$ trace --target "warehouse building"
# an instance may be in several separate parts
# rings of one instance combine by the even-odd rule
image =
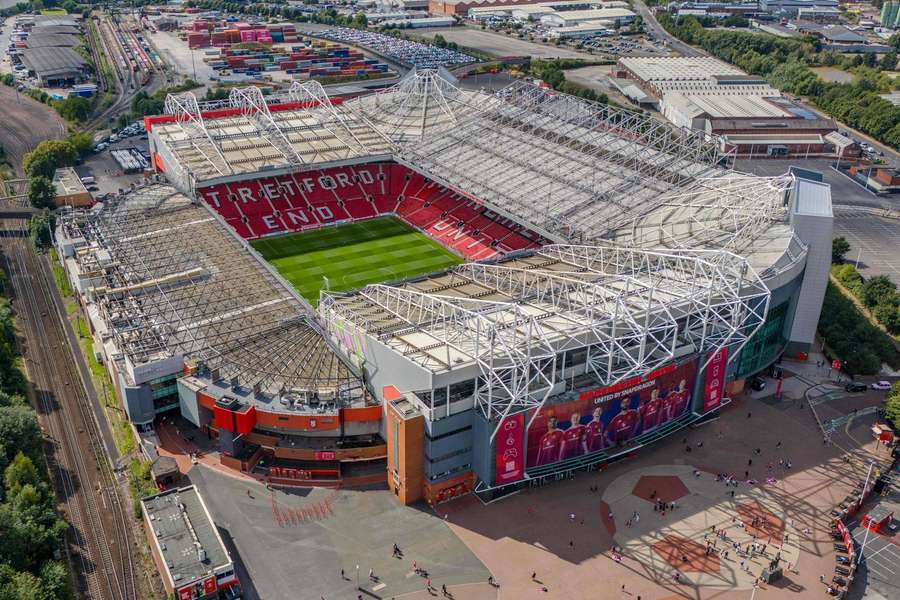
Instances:
[[[813,113],[789,101],[760,77],[745,74],[735,67],[709,57],[656,58],[628,57],[619,60],[617,74],[631,79],[643,90],[659,99],[660,113],[676,127],[704,132],[710,136],[718,136],[722,150],[740,156],[786,156],[790,155],[813,156],[837,156],[842,147],[825,137],[838,129],[830,119],[820,119]]]
[[[597,9],[554,12],[540,17],[541,23],[547,27],[573,27],[584,23],[602,21],[609,22],[618,27],[632,22],[636,15],[630,10],[622,8],[603,8]]]
[[[579,39],[612,33],[615,26],[614,21],[589,21],[574,26],[566,27],[559,27],[549,30],[547,36],[552,39]]]
[[[730,117],[752,118],[756,119],[791,118],[792,114],[761,96],[730,95],[716,95],[712,94],[698,95],[673,92],[665,95],[661,105],[663,116],[676,126],[702,130],[707,130],[707,120]]]
[[[838,0],[760,0],[759,5],[761,10],[770,14],[791,18],[797,17],[800,8],[811,8],[818,7],[839,8],[839,4]]]
[[[90,70],[85,60],[70,47],[39,47],[37,48],[28,48],[21,52],[21,61],[31,75],[36,77],[41,87],[66,87],[84,80],[88,77]]]
[[[70,167],[56,169],[52,182],[56,190],[55,205],[58,207],[66,206],[75,207],[90,207],[93,203],[93,199],[90,193],[85,186],[74,169]]]

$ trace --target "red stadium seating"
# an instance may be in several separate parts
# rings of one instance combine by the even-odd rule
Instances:
[[[487,260],[506,253],[541,247],[542,239],[512,220],[492,212],[476,202],[440,185],[401,165],[390,163],[375,163],[302,172],[210,186],[198,190],[199,197],[213,208],[242,238],[251,239],[273,234],[317,228],[332,223],[367,219],[392,213],[469,260]]]

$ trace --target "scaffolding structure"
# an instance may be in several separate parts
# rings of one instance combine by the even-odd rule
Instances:
[[[83,238],[85,246],[79,253],[80,269],[93,277],[90,292],[115,346],[133,369],[174,358],[196,362],[200,369],[213,375],[213,380],[224,380],[257,393],[309,395],[350,399],[363,396],[362,386],[356,375],[337,357],[302,304],[247,249],[244,243],[227,233],[225,226],[206,208],[195,203],[169,185],[154,184],[135,189],[110,202],[94,215],[73,212],[60,223],[69,238]]]

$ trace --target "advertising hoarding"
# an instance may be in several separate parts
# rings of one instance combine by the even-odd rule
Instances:
[[[495,485],[502,485],[522,479],[524,475],[524,441],[525,413],[521,412],[517,414],[505,417],[501,423],[495,441],[496,445],[495,452],[496,468]]]
[[[608,386],[582,392],[576,400],[544,406],[528,430],[527,467],[542,466],[621,445],[636,436],[659,427],[681,416],[689,410],[697,366],[696,359],[685,363],[667,365],[644,376],[636,377]],[[529,419],[535,414],[530,410]]]
[[[723,347],[716,352],[711,359],[706,369],[705,378],[705,390],[703,406],[703,412],[705,413],[715,409],[720,405],[724,393],[725,379],[727,367],[727,363],[728,347]]]

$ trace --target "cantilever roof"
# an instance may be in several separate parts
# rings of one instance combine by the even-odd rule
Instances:
[[[193,202],[170,186],[154,184],[132,190],[116,201],[111,201],[93,215],[63,220],[69,238],[83,238],[93,251],[80,252],[81,270],[96,273],[101,281],[91,291],[119,347],[134,366],[178,355],[198,362],[217,379],[236,379],[243,386],[275,394],[290,391],[348,398],[361,394],[361,385],[349,368],[336,357],[303,304],[269,267],[247,250],[244,243],[228,233],[227,228],[209,208]]]
[[[212,183],[223,176],[280,168],[314,168],[341,160],[385,159],[391,156],[432,179],[480,201],[499,214],[526,222],[530,228],[553,240],[583,242],[600,239],[622,219],[651,206],[663,193],[721,171],[724,159],[715,140],[694,131],[673,131],[664,123],[645,114],[588,102],[519,81],[497,93],[461,91],[448,75],[439,71],[413,71],[398,85],[383,92],[331,106],[323,89],[318,97],[303,88],[315,105],[282,110],[286,105],[273,104],[265,111],[240,110],[242,115],[211,119],[194,118],[202,109],[188,94],[166,103],[176,122],[152,126],[154,135],[173,158],[167,175],[183,189],[191,189],[191,181]],[[335,145],[328,151],[315,150],[322,143]],[[300,98],[300,88],[290,98]]]
[[[703,336],[717,329],[714,339],[697,340],[697,351],[730,335],[729,342],[737,342],[758,324],[758,303],[769,294],[759,274],[777,264],[781,268],[805,257],[805,249],[793,238],[783,200],[794,179],[790,176],[763,178],[732,173],[701,181],[689,191],[665,194],[657,206],[613,233],[614,243],[547,246],[530,255],[507,258],[495,264],[465,264],[439,275],[393,286],[371,285],[352,293],[323,295],[319,310],[330,320],[337,317],[374,337],[421,366],[438,373],[483,360],[492,353],[494,361],[514,361],[516,352],[539,356],[570,344],[596,343],[605,336],[642,337],[655,347],[642,349],[640,359],[619,348],[609,350],[634,362],[632,369],[654,369],[655,361],[672,359],[667,350],[674,326],[681,340],[692,335],[673,323],[686,313],[705,319],[717,311],[749,319],[736,329],[713,319]],[[699,305],[715,297],[705,317],[698,316]],[[752,255],[759,252],[762,260],[740,258],[741,252]],[[761,238],[774,251],[756,246]]]

